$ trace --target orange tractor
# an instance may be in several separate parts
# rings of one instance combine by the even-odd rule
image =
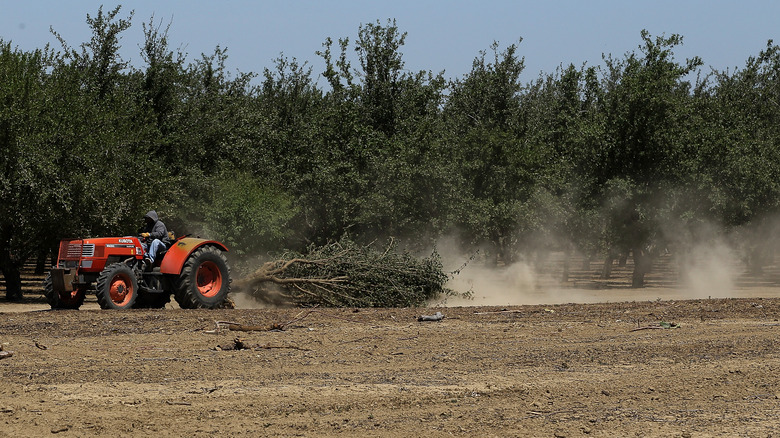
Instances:
[[[102,309],[163,308],[173,296],[182,309],[217,308],[224,304],[230,289],[230,270],[224,254],[228,249],[220,242],[184,236],[174,240],[167,249],[157,255],[155,263],[150,266],[144,263],[144,248],[139,237],[110,237],[87,239],[63,240],[60,245],[57,263],[44,282],[44,295],[53,309],[77,309],[83,304],[86,293],[94,291]]]

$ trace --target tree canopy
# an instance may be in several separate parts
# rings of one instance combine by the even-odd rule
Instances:
[[[19,269],[25,261],[50,254],[59,238],[134,233],[144,212],[153,208],[179,233],[203,233],[228,243],[234,253],[245,256],[328,245],[346,235],[359,244],[392,237],[414,252],[429,248],[445,236],[456,236],[463,249],[481,248],[492,264],[507,264],[542,251],[578,252],[589,257],[631,253],[636,263],[634,286],[639,286],[656,249],[683,245],[696,229],[707,223],[748,236],[778,210],[780,195],[780,50],[771,40],[737,70],[702,72],[702,59],[676,60],[675,49],[683,43],[682,35],[654,36],[641,30],[637,49],[619,57],[605,56],[601,66],[565,66],[525,81],[521,40],[506,46],[497,43],[474,56],[470,73],[449,79],[441,72],[407,70],[402,53],[408,35],[392,20],[359,25],[356,38],[328,38],[314,54],[324,60],[324,71],[314,71],[308,62],[281,56],[262,72],[228,72],[228,49],[220,47],[193,60],[169,46],[167,27],[152,17],[142,25],[141,66],[133,66],[120,57],[120,35],[133,29],[133,14],[118,8],[85,17],[92,38],[74,47],[53,31],[62,49],[21,50],[0,39],[0,264],[11,299],[20,294]],[[743,239],[748,252],[768,243],[759,239]]]

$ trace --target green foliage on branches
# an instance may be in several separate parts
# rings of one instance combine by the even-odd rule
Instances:
[[[40,250],[39,240],[49,241],[47,236],[56,229],[56,222],[49,217],[52,209],[64,204],[68,193],[56,183],[59,178],[58,170],[53,163],[60,155],[55,147],[51,147],[47,137],[54,117],[48,105],[47,80],[44,71],[54,60],[54,56],[48,49],[25,53],[12,48],[10,43],[0,41],[0,170],[0,270],[5,278],[7,297],[13,299],[21,298],[21,280],[18,271],[28,257]]]
[[[202,178],[188,183],[192,189],[191,196],[187,196],[176,211],[186,219],[179,233],[195,233],[222,241],[228,246],[231,252],[239,256],[258,254],[289,244],[292,234],[291,230],[286,226],[298,210],[291,197],[277,188],[262,184],[250,174],[241,173]]]
[[[674,50],[683,43],[680,35],[653,37],[643,30],[638,49],[621,57],[606,56],[601,66],[563,66],[532,81],[525,80],[520,42],[501,49],[498,43],[474,57],[469,74],[451,80],[427,70],[409,71],[401,52],[409,36],[392,20],[359,25],[355,38],[326,39],[318,55],[324,62],[324,71],[315,71],[308,62],[281,56],[260,74],[227,71],[228,48],[219,47],[188,62],[186,55],[169,47],[168,28],[153,18],[143,25],[142,66],[132,66],[120,56],[122,35],[132,29],[133,13],[123,16],[120,7],[85,17],[92,37],[74,48],[53,31],[63,51],[45,49],[23,52],[0,40],[0,265],[11,297],[19,295],[18,268],[29,259],[47,254],[61,237],[132,234],[144,212],[155,208],[177,232],[203,233],[226,242],[234,254],[247,255],[282,248],[324,248],[347,233],[358,243],[395,237],[421,250],[445,236],[457,235],[465,248],[481,247],[495,264],[542,257],[551,250],[595,256],[633,253],[637,268],[634,285],[639,287],[656,251],[712,222],[747,235],[780,209],[780,51],[772,41],[740,69],[700,76],[701,59],[676,60]],[[745,237],[746,246],[756,248],[767,243]],[[383,303],[372,295],[367,303]]]

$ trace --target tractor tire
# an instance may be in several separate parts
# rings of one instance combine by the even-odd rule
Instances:
[[[161,309],[165,308],[166,304],[170,302],[170,293],[140,293],[135,303],[134,308],[145,309]]]
[[[221,307],[227,299],[230,288],[230,270],[225,257],[220,249],[210,246],[204,246],[193,252],[185,262],[176,284],[174,297],[181,308],[186,309],[206,308],[212,309]]]
[[[96,291],[97,301],[102,309],[128,309],[132,308],[136,301],[138,296],[138,287],[136,275],[132,269],[123,263],[115,263],[105,268],[100,274],[97,280]]]
[[[79,309],[83,303],[85,298],[86,292],[85,288],[79,288],[71,292],[64,292],[60,294],[54,291],[51,273],[49,273],[43,283],[44,296],[51,308],[56,310],[63,309]]]

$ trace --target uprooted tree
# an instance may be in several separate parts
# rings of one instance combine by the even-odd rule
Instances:
[[[439,255],[435,250],[430,256],[420,259],[406,252],[397,251],[397,246],[393,240],[380,252],[371,245],[360,245],[348,239],[320,246],[310,246],[305,253],[288,251],[278,256],[275,260],[264,263],[258,270],[237,282],[238,288],[261,300],[268,300],[269,294],[278,293],[284,302],[299,306],[311,306],[320,305],[338,307],[408,307],[421,306],[427,301],[443,295],[455,294],[444,286],[449,277],[444,273]]]

